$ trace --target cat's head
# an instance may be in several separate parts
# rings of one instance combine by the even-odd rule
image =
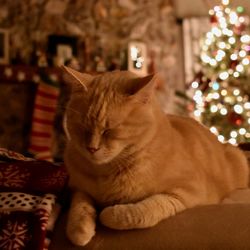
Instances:
[[[65,126],[69,139],[80,154],[95,164],[103,164],[108,163],[113,160],[126,157],[126,154],[130,154],[140,149],[151,140],[154,135],[155,127],[155,116],[153,106],[153,93],[156,80],[153,75],[141,78],[127,71],[119,71],[109,72],[95,76],[78,72],[67,67],[64,67],[66,73],[67,81],[71,84],[72,88],[71,97],[66,110],[66,119]]]

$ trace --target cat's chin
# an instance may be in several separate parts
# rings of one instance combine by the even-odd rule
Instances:
[[[87,157],[89,161],[93,164],[97,165],[101,165],[106,164],[112,161],[113,157],[105,157],[105,158],[103,157],[99,158],[99,157],[92,155],[94,156],[89,156]]]

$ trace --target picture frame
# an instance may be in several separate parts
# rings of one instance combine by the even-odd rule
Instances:
[[[0,64],[8,64],[9,62],[9,31],[6,29],[0,29]]]
[[[130,41],[128,45],[128,70],[139,75],[139,76],[143,76],[147,75],[148,72],[147,67],[147,48],[145,43],[137,41]]]
[[[74,57],[77,57],[77,38],[72,36],[56,35],[50,35],[48,38],[48,54],[49,54],[51,58],[57,58],[57,60],[60,60],[62,64],[63,64],[69,60]]]

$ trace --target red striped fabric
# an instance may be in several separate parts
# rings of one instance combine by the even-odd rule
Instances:
[[[49,107],[37,104],[35,104],[34,108],[37,109],[38,109],[49,112],[53,112],[53,113],[57,110],[53,107]]]
[[[51,134],[49,133],[36,131],[32,131],[31,134],[31,136],[35,136],[47,138],[51,137]]]
[[[31,145],[30,148],[30,150],[35,152],[46,151],[50,151],[50,147],[49,146],[45,146]]]
[[[37,95],[39,95],[43,97],[45,97],[51,99],[57,99],[59,94],[54,94],[48,93],[40,89],[37,91]]]
[[[41,82],[38,87],[35,100],[33,116],[32,121],[32,128],[30,136],[30,146],[29,148],[30,152],[34,154],[34,158],[42,160],[53,161],[52,152],[53,128],[55,115],[56,111],[59,94],[59,88],[50,85],[44,82]]]
[[[48,120],[40,118],[35,117],[31,120],[33,120],[33,122],[37,122],[41,124],[52,125],[53,125],[53,120]]]

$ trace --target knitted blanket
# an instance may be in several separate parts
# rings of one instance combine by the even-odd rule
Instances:
[[[68,177],[64,167],[59,165],[44,161],[40,161],[27,158],[17,153],[0,148],[0,250],[37,250],[48,249],[50,241],[50,236],[61,207],[60,202],[65,189]]]

